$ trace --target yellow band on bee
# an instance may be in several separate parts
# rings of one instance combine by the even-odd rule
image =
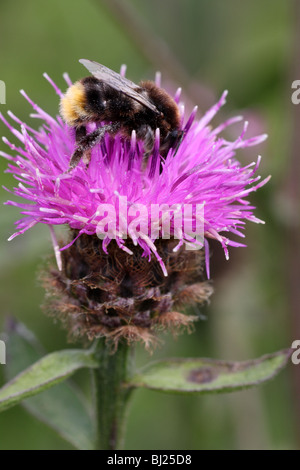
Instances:
[[[69,88],[61,100],[60,107],[60,112],[63,119],[69,126],[74,126],[78,120],[83,118],[87,115],[85,109],[86,101],[85,90],[83,84],[79,82],[76,82]]]

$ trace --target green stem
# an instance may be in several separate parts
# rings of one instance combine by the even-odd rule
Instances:
[[[119,342],[116,352],[112,353],[111,347],[107,346],[104,339],[97,341],[96,350],[96,354],[101,365],[99,368],[92,371],[93,377],[94,398],[96,423],[97,429],[95,449],[104,450],[113,450],[122,448],[124,439],[124,429],[128,400],[133,389],[128,388],[124,385],[129,375],[130,358],[131,348],[124,342]]]

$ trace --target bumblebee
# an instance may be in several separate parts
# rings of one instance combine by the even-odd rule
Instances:
[[[106,67],[93,61],[82,59],[78,61],[85,66],[91,75],[80,80],[71,85],[61,99],[60,106],[60,113],[63,119],[67,124],[75,129],[76,149],[72,155],[69,165],[69,171],[76,167],[82,158],[88,166],[91,156],[91,149],[108,133],[113,136],[120,132],[124,138],[129,139],[134,129],[138,139],[144,142],[144,156],[146,160],[153,148],[156,128],[160,128],[160,156],[165,157],[170,149],[178,146],[184,133],[180,128],[180,114],[177,104],[166,92],[151,81],[142,81],[138,85]],[[92,132],[88,133],[86,127],[88,123],[103,123]]]

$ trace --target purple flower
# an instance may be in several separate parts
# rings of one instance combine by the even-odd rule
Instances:
[[[246,246],[229,239],[231,233],[244,237],[242,231],[246,220],[261,223],[253,214],[254,208],[246,198],[251,193],[266,183],[269,178],[262,180],[256,174],[260,159],[243,167],[235,157],[236,150],[256,145],[265,140],[266,134],[249,139],[245,138],[247,122],[241,135],[231,143],[219,135],[229,125],[239,121],[240,117],[233,118],[214,129],[208,125],[225,101],[228,92],[224,92],[218,103],[206,112],[200,120],[195,119],[196,109],[186,118],[182,107],[182,126],[184,137],[177,151],[171,149],[163,163],[159,155],[159,130],[157,130],[154,149],[145,167],[143,160],[143,143],[136,140],[134,131],[130,143],[118,135],[114,138],[107,135],[92,151],[92,157],[88,169],[82,161],[72,172],[66,173],[75,145],[74,131],[64,124],[59,116],[54,119],[33,102],[22,90],[21,92],[35,110],[33,116],[42,121],[42,125],[38,131],[23,123],[10,112],[9,116],[22,130],[17,130],[0,114],[1,119],[22,144],[18,148],[5,138],[3,139],[15,156],[2,152],[2,156],[9,160],[7,172],[11,172],[19,184],[10,193],[22,198],[24,202],[6,201],[9,205],[19,206],[24,217],[16,222],[18,230],[9,239],[21,234],[38,223],[47,224],[50,228],[59,267],[61,263],[60,251],[71,245],[59,249],[53,229],[55,225],[66,224],[77,231],[76,239],[83,234],[99,236],[99,225],[103,228],[104,220],[107,229],[102,237],[102,246],[105,253],[113,237],[121,250],[133,253],[126,245],[126,239],[130,238],[142,248],[144,257],[155,254],[166,276],[167,269],[156,248],[155,242],[162,234],[161,228],[153,234],[150,229],[152,221],[151,205],[157,204],[171,206],[181,214],[185,204],[203,207],[202,227],[204,234],[204,241],[192,240],[190,234],[183,228],[177,249],[184,243],[195,242],[208,249],[207,239],[214,238],[221,243],[228,258],[228,246]],[[125,216],[120,214],[120,205],[126,199]],[[172,217],[170,236],[177,235]],[[46,76],[58,95],[63,95],[55,84]],[[181,94],[177,92],[174,98],[178,104]],[[96,125],[89,125],[88,132],[92,131]],[[109,208],[115,208],[115,213],[110,213]],[[66,75],[67,85],[72,84]],[[163,221],[160,213],[158,223]],[[207,272],[210,268],[206,262]]]

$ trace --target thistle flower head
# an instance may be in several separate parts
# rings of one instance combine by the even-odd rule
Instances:
[[[241,118],[233,118],[214,129],[208,125],[225,101],[226,91],[221,97],[218,103],[206,112],[200,120],[195,119],[196,109],[188,117],[181,106],[183,139],[177,149],[171,149],[164,160],[159,155],[160,140],[159,129],[156,130],[154,147],[146,166],[143,156],[143,142],[137,140],[134,130],[130,142],[118,134],[114,137],[107,135],[92,150],[91,162],[87,168],[83,161],[73,170],[67,174],[70,159],[75,147],[74,130],[67,127],[59,116],[52,118],[21,91],[34,110],[34,116],[43,122],[39,130],[32,129],[9,112],[10,118],[15,121],[20,130],[13,126],[1,114],[1,119],[22,144],[18,148],[6,138],[2,139],[14,154],[0,153],[9,160],[7,171],[19,182],[10,192],[22,198],[22,202],[6,201],[9,204],[20,207],[23,218],[15,222],[18,229],[9,240],[42,222],[50,227],[59,267],[64,273],[52,273],[52,288],[71,296],[72,302],[64,301],[65,308],[73,309],[78,317],[93,324],[88,333],[119,335],[122,327],[150,328],[153,317],[160,320],[160,324],[171,322],[170,317],[162,315],[173,311],[195,288],[201,301],[207,288],[197,283],[194,274],[190,273],[189,267],[199,274],[199,264],[188,254],[184,266],[181,285],[179,269],[183,248],[193,246],[208,249],[207,239],[214,238],[221,243],[228,257],[228,246],[245,246],[230,239],[231,233],[243,237],[244,221],[262,222],[253,215],[254,208],[247,199],[248,195],[266,183],[267,179],[260,181],[256,173],[260,159],[243,167],[235,157],[236,150],[260,144],[266,136],[262,135],[249,139],[245,138],[247,122],[240,137],[230,143],[221,136],[221,131]],[[59,249],[52,227],[66,223],[73,233],[68,244]],[[203,209],[196,217],[200,221],[202,238],[192,237],[191,223],[197,207]],[[98,277],[86,268],[80,273],[75,266],[76,258],[80,267],[95,264]],[[150,272],[157,272],[153,259],[160,268],[163,277],[172,276],[173,284]],[[134,284],[132,280],[134,269],[144,277]],[[55,84],[46,76],[58,95],[63,95]],[[177,213],[184,222],[180,226],[176,226]],[[167,237],[163,222],[167,218],[169,222]],[[88,132],[92,132],[97,124],[88,124]],[[85,244],[88,254],[83,254],[81,243]],[[81,302],[79,292],[81,287],[85,293]],[[127,329],[127,339],[136,335]],[[174,98],[178,103],[181,95],[178,91]],[[192,208],[190,212],[184,213],[186,204]],[[206,256],[206,269],[209,274],[208,256]],[[118,321],[106,321],[109,315]],[[126,281],[130,288],[126,295]],[[104,291],[109,292],[108,297],[102,295]],[[149,265],[146,274],[145,263]],[[166,239],[165,249],[162,238]],[[189,296],[194,300],[198,295]],[[79,289],[78,282],[83,280]]]

